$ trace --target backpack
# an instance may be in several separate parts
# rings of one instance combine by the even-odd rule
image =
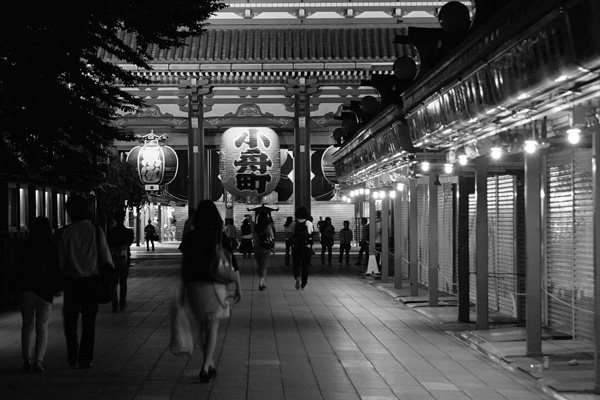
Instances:
[[[259,240],[259,246],[266,249],[273,249],[275,245],[275,243],[272,237],[267,233],[264,233],[260,235]]]
[[[306,222],[302,222],[296,221],[292,238],[294,247],[304,247],[310,245],[311,238],[308,232],[308,229],[306,225]]]

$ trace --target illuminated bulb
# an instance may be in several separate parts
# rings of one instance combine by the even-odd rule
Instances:
[[[368,188],[367,187],[364,191],[365,194],[368,195],[370,194],[370,189]]]
[[[396,199],[396,192],[395,190],[391,190],[389,194],[390,198],[394,199],[395,197]]]
[[[400,191],[404,190],[404,183],[401,182],[397,184],[397,190]]]
[[[343,197],[342,195],[342,201],[346,202],[348,198],[348,197],[344,195]]]
[[[502,148],[497,146],[491,148],[491,157],[496,160],[501,158],[502,154]]]
[[[567,138],[570,144],[577,144],[580,140],[580,136],[581,130],[578,128],[571,128],[567,130]]]
[[[365,190],[364,188],[360,188],[359,190],[359,194],[361,195],[365,194]]]
[[[458,156],[459,162],[459,164],[463,166],[467,164],[468,163],[468,159],[467,155],[463,154]]]
[[[378,191],[374,191],[373,193],[373,197],[374,199],[378,199],[379,197],[379,193]]]
[[[430,167],[430,163],[426,161],[424,161],[421,163],[421,167],[422,171],[429,171]]]
[[[351,203],[352,199],[351,201],[351,198],[349,198],[345,201],[347,201],[347,203]]]
[[[383,199],[384,197],[385,199],[386,193],[386,192],[382,190],[380,191],[379,192],[379,197]]]
[[[531,140],[527,140],[526,142],[525,140],[524,149],[525,151],[530,154],[534,153],[537,149],[537,145],[538,145],[537,141]]]
[[[446,163],[444,167],[444,170],[446,174],[451,174],[453,170],[453,164],[447,163]]]

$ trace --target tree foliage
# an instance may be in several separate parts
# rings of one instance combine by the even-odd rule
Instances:
[[[78,1],[56,0],[44,2],[13,1],[3,5],[0,15],[0,132],[5,150],[15,155],[31,177],[49,182],[57,182],[84,189],[92,189],[98,185],[97,161],[106,157],[108,147],[116,140],[126,139],[111,122],[117,115],[117,110],[130,111],[141,105],[142,101],[116,86],[116,81],[130,87],[148,82],[100,57],[101,48],[126,63],[150,70],[151,56],[146,52],[151,43],[164,48],[182,45],[186,37],[203,33],[207,17],[226,6],[213,0],[172,0],[168,2],[153,0],[130,0]],[[128,47],[119,37],[120,31],[136,35],[135,48]]]

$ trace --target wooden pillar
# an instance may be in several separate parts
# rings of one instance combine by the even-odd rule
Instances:
[[[394,276],[394,289],[402,289],[402,259],[408,255],[402,254],[402,234],[401,236],[402,228],[402,208],[401,206],[403,199],[404,190],[399,190],[394,200]]]
[[[428,231],[429,233],[428,243],[429,251],[429,261],[428,272],[429,288],[428,292],[429,296],[429,306],[434,307],[438,307],[438,221],[438,187],[435,183],[437,175],[435,174],[430,174],[428,187],[429,191],[429,219],[428,223],[429,227]]]
[[[381,260],[381,282],[386,284],[389,280],[389,237],[390,215],[390,200],[389,195],[385,195],[382,200],[381,223],[382,231],[381,236],[382,244],[380,260]]]
[[[600,186],[600,174],[597,170],[598,166],[598,158],[600,154],[600,144],[598,135],[600,135],[600,127],[595,125],[593,134],[592,157],[593,201],[593,232],[594,252],[593,256],[594,270],[594,320],[595,330],[594,334],[595,340],[594,348],[595,360],[595,376],[594,392],[600,395],[600,256],[599,252],[600,240],[600,200],[599,196]]]
[[[368,265],[370,255],[376,255],[375,250],[375,246],[376,224],[376,211],[375,200],[374,195],[372,190],[369,196],[369,239],[370,237],[369,244],[370,242],[369,249],[369,254],[367,260]]]
[[[310,128],[310,95],[316,93],[317,89],[310,86],[316,84],[316,79],[297,78],[288,80],[289,85],[287,90],[294,94],[295,114],[294,123],[295,123],[294,146],[294,197],[295,209],[302,206],[311,211],[311,151]]]
[[[418,296],[418,264],[419,260],[418,253],[418,207],[417,184],[417,179],[412,177],[409,181],[409,260],[409,296]]]
[[[529,153],[525,152],[525,195],[526,213],[525,217],[526,279],[526,354],[531,357],[542,355],[541,326],[542,309],[541,304],[541,282],[542,276],[541,261],[541,197],[540,162],[541,158],[540,151]]]
[[[467,323],[470,322],[470,267],[469,240],[469,194],[473,193],[474,187],[474,182],[473,178],[459,175],[456,193],[457,213],[456,220],[457,276],[458,298],[458,321]]]
[[[487,173],[489,162],[488,157],[484,156],[476,159],[476,176],[475,180],[476,202],[476,225],[475,236],[476,248],[476,283],[477,287],[476,300],[476,329],[489,329],[488,290],[488,223],[487,196]]]

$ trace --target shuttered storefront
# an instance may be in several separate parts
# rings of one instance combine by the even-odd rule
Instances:
[[[488,189],[487,196],[488,218],[488,293],[489,309],[505,315],[514,315],[514,296],[518,292],[519,278],[516,251],[517,228],[516,211],[516,177],[511,175],[489,177],[487,181]],[[475,244],[476,196],[472,193],[469,197],[469,218],[470,274],[470,299],[476,302],[476,271]]]
[[[428,285],[429,250],[429,227],[428,223],[429,219],[429,192],[427,184],[419,184],[417,187],[418,215],[418,251],[419,255],[418,260],[419,265],[418,272],[418,282],[424,285]]]
[[[546,179],[546,213],[547,217],[546,230],[546,259],[547,323],[549,327],[566,333],[572,333],[577,337],[592,340],[594,335],[593,316],[593,236],[591,151],[586,148],[552,153],[547,156]]]
[[[456,280],[454,264],[454,226],[453,222],[454,204],[453,187],[456,186],[450,183],[446,183],[438,188],[438,257],[439,269],[438,290],[448,293],[456,294]]]
[[[408,279],[409,273],[409,247],[410,243],[409,238],[409,201],[405,198],[400,202],[401,222],[400,228],[401,242],[401,252],[400,252],[402,263],[402,276]],[[398,256],[398,253],[395,255]]]

